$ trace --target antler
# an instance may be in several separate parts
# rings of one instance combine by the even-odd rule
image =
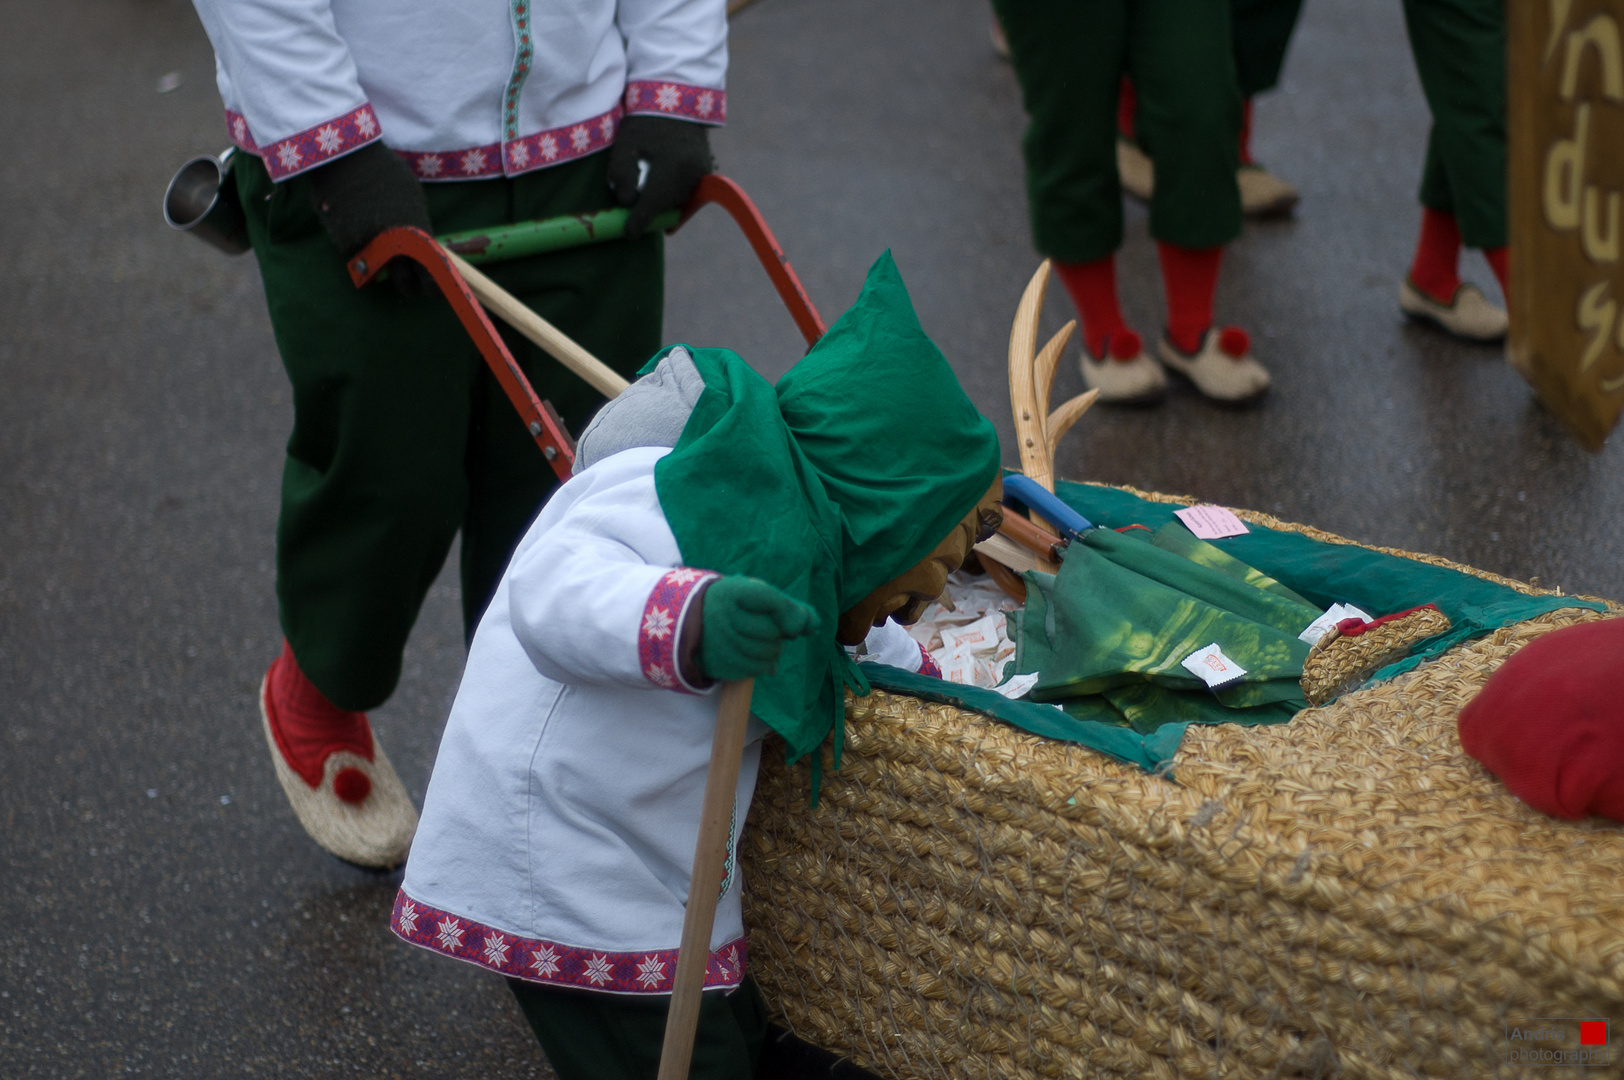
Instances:
[[[1037,323],[1046,294],[1052,264],[1046,259],[1033,275],[1019,303],[1012,328],[1009,349],[1010,394],[1023,473],[1052,492],[1054,487],[1054,450],[1056,443],[1096,400],[1099,391],[1092,390],[1068,400],[1051,413],[1048,408],[1054,376],[1061,353],[1076,328],[1075,320],[1068,322],[1038,352],[1036,348]]]

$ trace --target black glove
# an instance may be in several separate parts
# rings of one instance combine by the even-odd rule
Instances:
[[[424,189],[403,160],[381,142],[375,142],[309,171],[311,201],[320,221],[342,257],[348,261],[385,229],[409,225],[433,233]],[[396,257],[387,264],[390,279],[402,295],[418,298],[439,294],[430,273],[419,264],[404,257]]]
[[[610,152],[608,181],[619,205],[631,208],[624,234],[631,239],[641,234],[655,216],[684,205],[701,178],[714,170],[706,126],[691,121],[651,115],[636,115],[624,118]],[[640,191],[638,185],[640,160],[648,162],[648,173]]]

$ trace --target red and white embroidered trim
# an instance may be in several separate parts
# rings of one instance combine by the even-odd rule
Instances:
[[[509,976],[529,981],[624,994],[670,994],[678,956],[678,949],[620,952],[583,949],[551,941],[508,933],[418,902],[400,890],[391,917],[391,931],[408,943]],[[747,961],[747,943],[742,937],[713,951],[707,961],[704,984],[706,988],[735,988],[741,983]]]
[[[226,114],[227,124],[231,142],[240,149],[257,154],[258,148],[253,139],[245,117],[241,114],[227,109]]]
[[[619,105],[595,118],[526,136],[508,143],[505,148],[507,174],[514,175],[562,163],[607,148],[614,140],[623,113]]]
[[[280,181],[310,169],[376,140],[381,135],[381,128],[370,105],[365,103],[349,113],[268,145],[256,145],[244,116],[227,110],[227,121],[232,140],[239,147],[261,156],[268,173],[273,180]]]
[[[503,175],[501,144],[493,143],[484,146],[452,151],[396,151],[408,164],[418,179],[424,181],[478,179]]]
[[[669,82],[634,80],[627,83],[624,99],[626,115],[658,115],[679,116],[689,120],[716,125],[724,124],[726,116],[726,91]]]
[[[614,141],[623,113],[618,105],[597,117],[501,143],[446,151],[395,151],[406,161],[420,181],[467,180],[516,175],[573,160],[608,147]],[[376,139],[381,130],[370,106],[363,106],[351,114],[264,148],[257,145],[243,115],[227,110],[227,123],[233,145],[261,157],[272,179],[281,181]]]
[[[922,662],[918,674],[938,679],[943,678],[941,669],[921,643],[919,647],[922,655]]]
[[[421,181],[451,181],[516,175],[563,163],[606,148],[614,141],[622,113],[618,105],[600,116],[500,143],[449,151],[397,151]]]
[[[678,663],[678,638],[688,608],[703,583],[720,576],[714,572],[679,566],[663,575],[652,590],[646,603],[638,634],[638,655],[643,674],[654,686],[695,694],[702,692],[683,680]]]

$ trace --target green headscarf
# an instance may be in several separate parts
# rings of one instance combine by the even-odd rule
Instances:
[[[839,615],[884,583],[921,561],[975,505],[998,475],[1000,456],[995,429],[972,405],[944,357],[923,332],[889,250],[872,267],[857,302],[774,388],[728,349],[689,349],[706,386],[673,451],[655,466],[660,503],[687,565],[762,579],[815,608],[822,622],[816,634],[787,646],[775,674],[757,678],[751,710],[786,739],[790,761],[816,749],[843,715],[843,684],[861,681],[834,636]]]

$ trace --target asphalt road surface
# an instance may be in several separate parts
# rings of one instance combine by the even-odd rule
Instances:
[[[527,1077],[549,1071],[498,980],[396,943],[384,925],[395,882],[341,866],[305,840],[273,779],[253,696],[279,645],[271,572],[281,452],[292,416],[252,258],[230,259],[162,227],[158,196],[181,160],[225,145],[208,44],[182,0],[2,0],[0,21],[0,579],[0,1076]],[[1258,101],[1256,153],[1305,195],[1294,220],[1250,227],[1227,257],[1218,316],[1249,327],[1277,382],[1267,403],[1247,413],[1216,408],[1183,389],[1156,410],[1091,412],[1060,449],[1061,475],[1125,483],[1266,510],[1368,542],[1427,551],[1569,591],[1624,595],[1624,439],[1595,456],[1573,446],[1493,348],[1457,344],[1402,320],[1395,300],[1419,218],[1414,195],[1428,121],[1394,1],[1311,0],[1278,91]],[[755,196],[826,317],[840,314],[883,248],[893,249],[926,325],[1010,447],[1005,355],[1013,307],[1038,261],[1028,235],[1018,146],[1023,120],[1012,73],[988,48],[985,0],[761,0],[734,17],[729,126],[713,140],[719,164]],[[775,376],[802,351],[796,332],[735,229],[711,210],[671,240],[667,339],[730,346]],[[399,692],[373,723],[419,800],[463,656],[454,577],[442,575],[415,630]],[[1161,325],[1159,289],[1143,208],[1130,206],[1121,287],[1129,318],[1149,336]],[[1055,327],[1071,313],[1056,287],[1044,319]],[[1467,272],[1497,297],[1487,267],[1474,255]],[[1082,389],[1068,361],[1056,397]]]

